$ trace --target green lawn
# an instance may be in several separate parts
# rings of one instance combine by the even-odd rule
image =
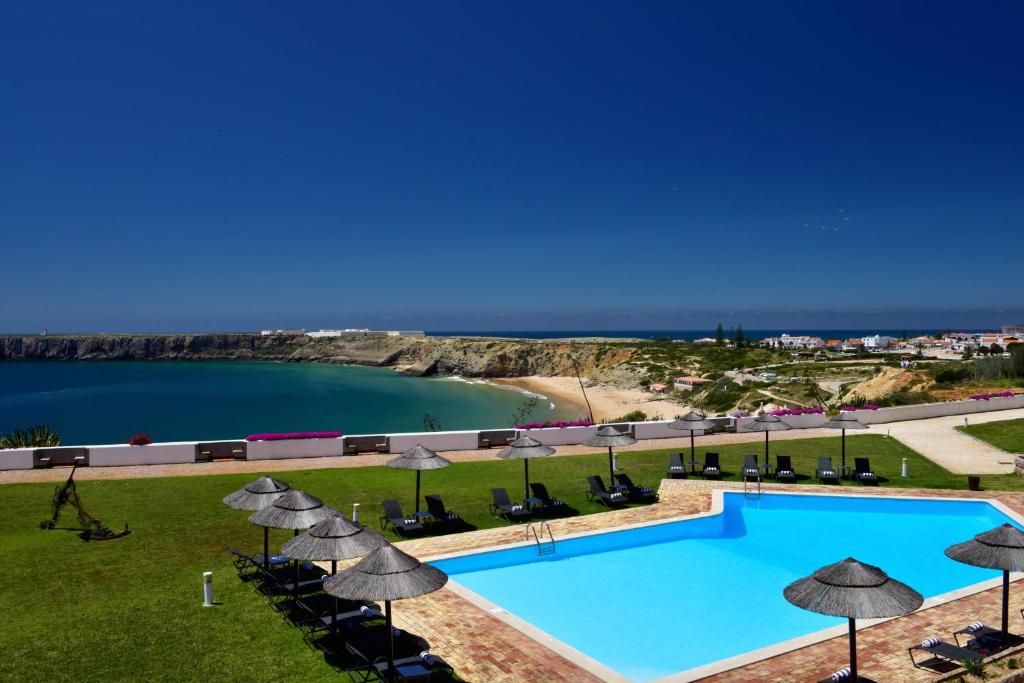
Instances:
[[[1024,419],[999,421],[970,425],[966,427],[957,427],[958,430],[987,442],[1005,451],[1016,453],[1024,453]]]
[[[37,524],[48,516],[53,484],[14,484],[0,486],[0,560],[4,580],[0,586],[4,628],[0,629],[0,680],[236,680],[247,676],[262,680],[335,680],[339,677],[261,597],[237,579],[223,547],[233,545],[256,551],[262,533],[246,521],[248,513],[224,508],[219,499],[255,478],[254,474],[80,482],[79,491],[86,508],[116,529],[127,519],[134,532],[124,540],[85,544],[71,531],[41,531]],[[349,513],[353,502],[361,502],[364,520],[376,522],[380,499],[397,495],[410,510],[414,473],[382,467],[285,472],[280,477]],[[478,529],[506,524],[488,515],[489,487],[506,486],[515,496],[522,484],[522,462],[496,461],[460,464],[424,474],[424,493],[442,493],[448,505]],[[867,435],[848,438],[848,456],[869,456],[884,485],[964,489],[967,478],[949,473],[884,435]],[[585,474],[606,473],[607,457],[601,454],[533,461],[530,479],[547,482],[550,491],[586,515],[602,509],[584,500]],[[816,454],[832,454],[838,465],[839,438],[780,442],[778,451],[792,456],[798,473],[812,476]],[[666,470],[668,449],[621,455],[619,465],[637,481],[655,486]],[[729,479],[735,479],[744,452],[757,452],[760,444],[716,446]],[[201,608],[201,573],[214,570],[217,608]],[[1024,489],[1019,477],[982,477],[985,488]],[[909,458],[911,478],[898,477],[902,457]],[[280,545],[291,532],[275,532],[271,541]],[[60,526],[77,526],[73,514]]]

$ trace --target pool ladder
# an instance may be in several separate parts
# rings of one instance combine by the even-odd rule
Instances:
[[[527,527],[527,539],[530,539],[531,533],[537,548],[538,555],[545,555],[554,554],[556,551],[555,539],[547,522],[540,523],[540,530],[539,534],[537,528],[533,523],[529,523]],[[544,534],[546,530],[548,540],[544,540]]]
[[[755,497],[759,502],[762,491],[762,478],[759,472],[756,478],[756,487],[755,482],[751,482],[749,478],[744,475],[743,479],[744,481],[744,498],[746,499],[748,495]]]

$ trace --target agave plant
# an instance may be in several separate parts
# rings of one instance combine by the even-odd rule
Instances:
[[[16,429],[7,434],[0,436],[0,448],[28,448],[61,446],[61,436],[49,427],[44,425],[35,425],[20,429]]]

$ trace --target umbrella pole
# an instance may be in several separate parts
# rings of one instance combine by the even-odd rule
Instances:
[[[332,632],[336,640],[337,634],[337,625],[338,603],[338,598],[333,596],[333,603],[332,622],[331,626]],[[331,574],[333,577],[336,573],[337,561],[332,559]]]
[[[269,571],[270,567],[269,552],[269,527],[263,527],[263,549],[264,569]]]
[[[414,512],[419,512],[420,488],[420,477],[421,473],[420,470],[416,470],[416,492]]]
[[[853,618],[849,618],[849,635],[850,657],[850,668],[851,670],[850,681],[858,681],[857,664],[856,635],[856,620]]]
[[[610,445],[608,450],[609,454],[609,467],[610,479],[609,486],[613,485],[615,481],[614,478],[613,455],[613,451]]]
[[[692,464],[695,460],[695,453],[694,436],[694,432],[691,428],[690,432],[691,450],[691,467],[693,466]]]
[[[524,500],[530,498],[529,477],[529,471],[528,467],[529,459],[524,457]]]
[[[300,569],[300,562],[296,559],[293,560],[295,569],[294,576],[294,582],[293,593],[295,598],[297,599],[299,595]],[[295,529],[292,537],[297,537],[299,533],[299,529]]]
[[[388,659],[387,680],[393,683],[395,679],[394,676],[394,635],[392,629],[391,600],[385,600],[385,610],[386,626],[388,637]]]
[[[841,432],[842,437],[841,441],[842,445],[842,450],[841,463],[845,471],[845,458],[846,454],[845,445],[845,429],[842,429]]]
[[[1008,612],[1009,590],[1009,570],[1003,570],[1002,601],[1002,638],[1004,645],[1008,639]]]
[[[769,432],[765,430],[765,457],[764,464],[767,466],[769,463]]]

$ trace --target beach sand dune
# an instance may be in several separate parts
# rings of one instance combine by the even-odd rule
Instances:
[[[586,386],[586,396],[593,410],[595,421],[612,420],[636,410],[641,410],[650,418],[672,419],[686,412],[687,407],[681,404],[638,389],[624,389],[600,386]],[[513,386],[542,395],[559,405],[567,405],[577,408],[582,416],[587,416],[587,409],[578,381],[575,377],[558,376],[552,377],[528,376],[523,377],[492,379],[494,383]]]

